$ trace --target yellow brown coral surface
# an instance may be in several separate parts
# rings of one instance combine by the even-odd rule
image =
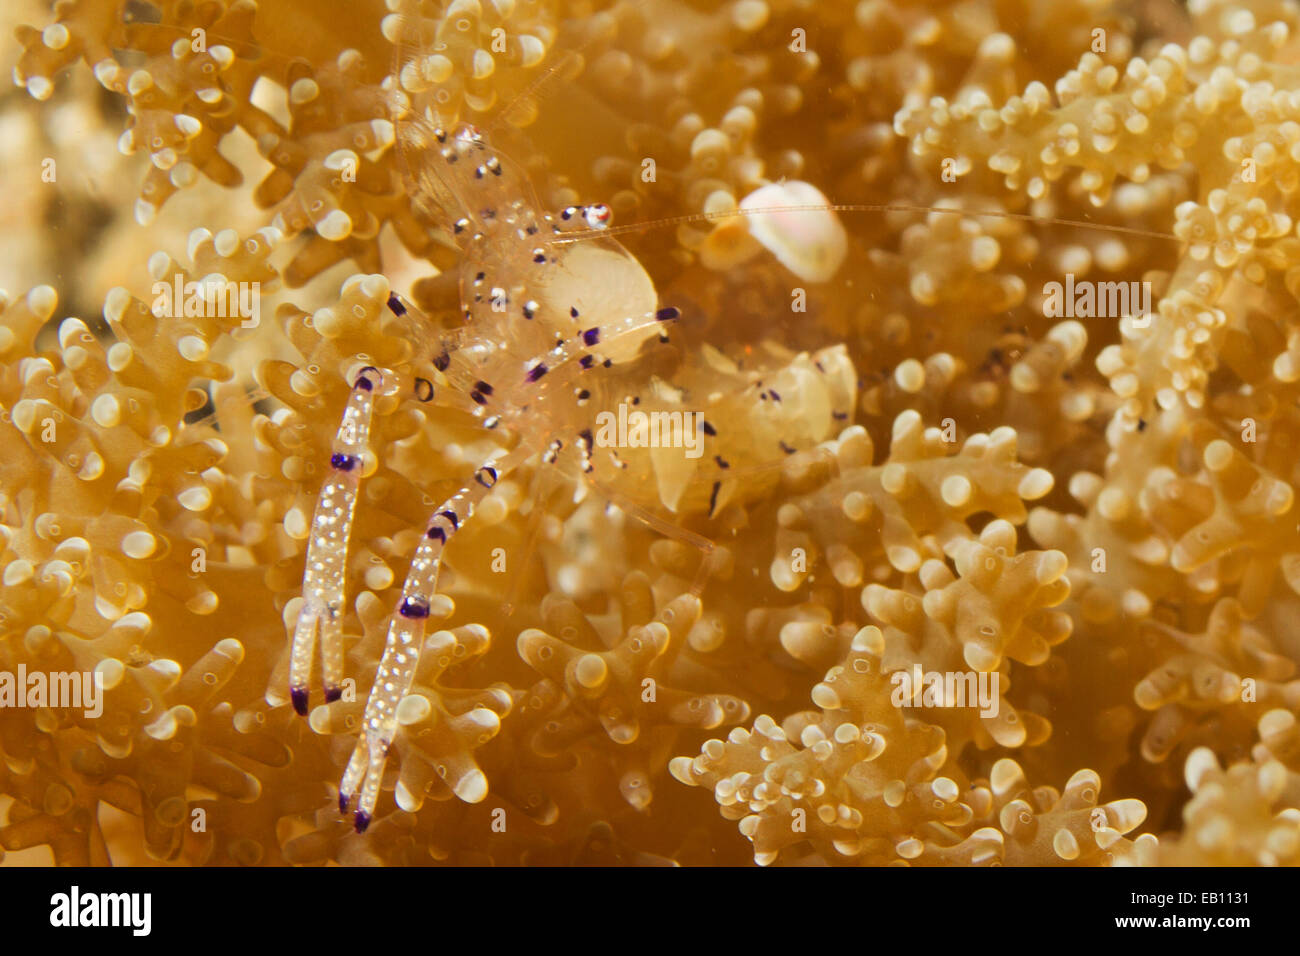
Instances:
[[[22,198],[4,222],[9,291],[0,304],[0,671],[96,672],[104,683],[103,715],[50,706],[0,708],[0,851],[10,862],[240,864],[1276,865],[1300,863],[1300,535],[1293,491],[1300,478],[1300,7],[1293,2],[930,2],[767,0],[435,0],[317,4],[283,0],[62,0],[22,5],[7,60],[19,87],[0,102],[6,192]],[[452,228],[410,200],[393,129],[395,46],[436,52],[399,85],[436,84],[445,113],[488,126],[526,167],[544,208],[606,200],[623,223],[708,212],[715,217],[622,236],[684,320],[637,373],[654,407],[700,409],[723,427],[701,463],[653,454],[618,487],[596,488],[538,459],[500,481],[450,548],[415,686],[402,704],[378,816],[363,835],[337,815],[337,789],[404,573],[428,514],[504,442],[451,402],[418,400],[424,344],[384,307],[391,288],[407,291],[444,326],[457,322]],[[287,662],[312,512],[352,378],[364,364],[397,371],[380,389],[348,563],[345,695],[301,719],[287,705]],[[810,182],[837,202],[896,208],[843,213],[848,258],[828,283],[798,280],[729,213],[756,188],[787,178]],[[995,709],[897,705],[894,675],[919,671],[995,675]],[[1047,307],[1049,283],[1150,282],[1152,313],[1064,317]],[[260,323],[205,306],[184,317],[154,307],[153,283],[260,283]],[[715,489],[714,453],[737,466]],[[755,459],[777,437],[789,455]]]

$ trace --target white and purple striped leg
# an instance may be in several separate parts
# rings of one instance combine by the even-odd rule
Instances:
[[[323,685],[327,703],[340,698],[343,673],[342,617],[345,612],[345,576],[347,552],[361,475],[363,454],[367,450],[374,399],[373,390],[382,378],[377,369],[367,366],[357,376],[332,448],[330,463],[332,471],[320,491],[310,531],[303,587],[303,603],[295,626],[290,665],[290,694],[294,709],[300,716],[308,714],[310,673],[317,638],[321,645]]]
[[[523,446],[493,458],[475,472],[475,482],[459,491],[435,510],[418,546],[403,587],[401,602],[391,619],[385,647],[363,716],[362,731],[338,791],[340,811],[346,814],[353,796],[360,792],[354,820],[357,832],[364,832],[373,817],[387,756],[397,724],[397,706],[409,691],[425,637],[425,626],[435,595],[443,550],[452,536],[470,519],[476,508],[498,480],[534,453]]]

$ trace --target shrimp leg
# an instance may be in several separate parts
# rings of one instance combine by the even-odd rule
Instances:
[[[358,373],[333,445],[330,462],[332,471],[319,493],[310,532],[303,587],[303,604],[297,617],[290,660],[290,694],[294,709],[300,715],[308,714],[310,673],[317,638],[321,644],[323,682],[326,702],[337,700],[341,694],[343,659],[341,620],[345,606],[345,565],[362,471],[362,456],[367,449],[374,401],[373,388],[382,379],[377,369],[368,366]]]
[[[409,691],[424,641],[425,621],[431,614],[444,547],[453,535],[470,519],[478,505],[499,480],[536,452],[525,444],[491,458],[475,472],[474,483],[462,488],[433,512],[413,559],[403,587],[401,601],[390,622],[384,651],[363,716],[362,730],[340,786],[339,809],[345,814],[354,795],[361,793],[354,819],[356,831],[364,832],[373,817],[388,751],[396,729],[398,704]],[[482,796],[475,793],[457,793],[461,798],[473,802]]]

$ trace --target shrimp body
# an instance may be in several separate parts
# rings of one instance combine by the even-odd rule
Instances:
[[[677,309],[657,309],[653,282],[637,260],[613,239],[571,246],[544,244],[542,237],[564,229],[538,211],[527,185],[512,163],[490,149],[480,131],[465,125],[450,133],[440,127],[408,124],[402,131],[419,164],[415,184],[425,203],[452,214],[453,231],[463,242],[461,296],[465,325],[455,340],[433,355],[433,365],[487,427],[517,432],[523,439],[514,448],[483,463],[471,483],[434,510],[413,559],[363,717],[363,729],[340,786],[339,805],[345,813],[357,795],[356,828],[364,831],[372,817],[388,752],[397,726],[397,707],[410,688],[434,602],[443,549],[501,477],[539,450],[539,440],[545,440],[547,460],[554,461],[566,446],[577,450],[587,470],[591,470],[592,431],[580,427],[575,440],[551,437],[568,419],[561,411],[592,393],[576,383],[581,376],[605,371],[634,357],[644,342],[677,317]],[[295,630],[290,679],[293,704],[300,713],[308,711],[308,681],[315,644],[321,643],[326,701],[338,699],[342,673],[341,615],[344,604],[347,544],[355,509],[378,369],[366,368],[357,376],[313,522],[304,581],[304,601]],[[565,210],[560,217],[597,227],[609,214],[600,206]],[[481,799],[486,785],[476,777],[453,787],[464,799]],[[409,307],[394,295],[388,304],[396,314],[405,314]]]
[[[675,384],[647,378],[639,363],[649,350],[668,342],[681,310],[659,303],[654,281],[636,257],[611,237],[599,235],[611,217],[605,205],[571,206],[552,216],[542,212],[522,168],[492,146],[484,132],[467,123],[445,128],[431,110],[417,108],[423,73],[398,64],[394,134],[411,200],[427,217],[447,226],[462,251],[460,290],[462,326],[442,337],[403,298],[390,296],[389,308],[400,317],[411,313],[415,352],[433,366],[422,400],[449,402],[517,441],[483,462],[470,483],[433,510],[412,561],[363,716],[362,730],[339,789],[339,808],[347,813],[356,797],[355,826],[364,831],[373,815],[400,704],[410,690],[425,637],[425,623],[440,600],[436,591],[443,550],[500,478],[533,456],[577,471],[614,502],[708,552],[712,543],[654,515],[657,504],[715,512],[764,455],[777,459],[796,450],[783,439],[791,416],[815,416],[823,433],[848,418],[854,403],[854,371],[842,346],[809,356],[780,355],[788,381],[730,365],[720,353]],[[346,604],[344,570],[375,390],[384,371],[368,367],[357,375],[309,536],[304,592],[291,653],[290,691],[295,710],[307,713],[309,676],[315,647],[321,645],[326,701],[338,699],[342,673],[341,617]],[[624,434],[609,442],[609,419],[629,409],[661,415],[679,443],[655,446]],[[728,424],[762,401],[772,409],[752,430],[737,429],[737,454],[714,450]],[[448,782],[463,800],[483,799],[487,783],[478,775]]]
[[[649,338],[663,338],[663,325],[679,317],[676,308],[657,309],[654,283],[639,261],[613,238],[563,245],[549,240],[570,228],[599,228],[610,220],[608,209],[601,205],[565,208],[556,219],[539,211],[530,184],[514,163],[488,145],[485,135],[473,126],[461,125],[451,132],[419,121],[399,126],[421,203],[437,207],[462,243],[461,300],[465,325],[457,348],[439,356],[440,370],[479,406],[478,414],[493,425],[528,426],[557,419],[583,389],[562,390],[554,382],[570,384],[584,373],[606,370],[633,360]]]

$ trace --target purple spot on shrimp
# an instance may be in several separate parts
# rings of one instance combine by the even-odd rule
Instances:
[[[666,307],[656,311],[656,319],[660,321],[669,321],[674,320],[680,317],[680,310],[675,307]]]
[[[784,453],[788,455],[796,453],[796,449],[787,445],[784,441],[779,441],[779,446]]]
[[[715,428],[706,419],[702,425],[704,433],[709,436],[716,436],[717,433]]]
[[[309,692],[307,688],[301,688],[295,687],[290,690],[293,708],[298,715],[303,716],[307,715],[309,707]]]
[[[378,369],[372,366],[367,366],[361,370],[354,384],[354,386],[370,392],[373,388],[373,384],[365,373],[372,372],[379,376]]]
[[[450,357],[447,351],[443,350],[438,357],[434,359],[434,366],[440,371],[444,371],[449,367],[450,361]]]
[[[487,400],[479,391],[472,391],[470,395],[471,399],[480,405],[486,405]]]
[[[837,420],[844,420],[849,417],[847,413],[837,411],[833,411],[831,416]]]
[[[536,382],[548,372],[548,367],[541,363],[539,363],[527,371],[526,380],[529,382]]]
[[[710,518],[714,513],[716,508],[717,500],[720,489],[721,483],[714,481],[710,495],[709,514]]]
[[[354,456],[341,453],[336,453],[331,456],[330,462],[332,467],[340,471],[349,472],[358,464],[358,459]]]
[[[477,381],[474,385],[475,389],[486,395],[492,395],[494,390],[490,384],[484,381]]]
[[[441,512],[441,515],[446,518],[452,526],[453,530],[457,530],[459,526],[459,518],[455,511],[448,510]]]
[[[584,369],[591,369],[594,360],[592,356],[588,355],[584,355],[580,357],[579,362],[580,366]]]
[[[576,307],[571,307],[570,312],[571,317],[575,319],[579,317],[579,312]]]
[[[440,541],[445,544],[446,540],[446,535],[444,529],[439,526],[433,526],[427,531],[426,536],[428,538]]]
[[[730,467],[729,463],[719,455],[715,455],[715,461],[720,469],[726,469]]]
[[[339,810],[342,815],[346,815],[350,801],[350,797],[346,794],[340,791],[338,798]]]
[[[599,328],[593,328],[584,331],[582,334],[583,342],[588,346],[592,346],[598,344],[600,340],[600,332]]]
[[[371,815],[359,809],[354,816],[354,828],[357,833],[364,833],[370,824],[371,820]]]
[[[390,293],[387,303],[388,308],[397,316],[401,316],[405,315],[407,311],[405,307],[401,302],[396,293]]]
[[[427,599],[419,595],[415,595],[405,598],[399,608],[399,615],[409,619],[423,619],[428,617],[430,613],[430,607]]]
[[[768,394],[773,400],[777,401],[781,401],[781,396],[774,390],[769,390]]]
[[[332,703],[338,701],[342,696],[342,688],[334,686],[326,686],[324,692],[324,698],[327,703]]]

